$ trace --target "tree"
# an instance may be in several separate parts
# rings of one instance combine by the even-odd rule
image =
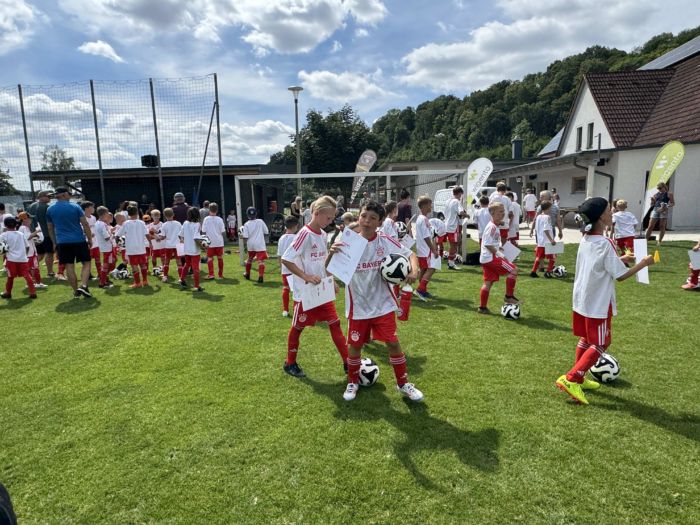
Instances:
[[[74,157],[68,156],[66,152],[57,145],[51,145],[44,148],[41,154],[42,163],[41,168],[42,171],[65,172],[76,171],[80,169],[76,164]],[[75,179],[79,177],[65,175],[48,178],[49,183],[55,187],[58,184],[65,184],[66,180]]]
[[[9,169],[5,160],[0,158],[0,195],[15,195],[19,193],[17,189],[13,185],[10,178]]]

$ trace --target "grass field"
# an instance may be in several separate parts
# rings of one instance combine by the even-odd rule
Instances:
[[[430,290],[440,298],[428,304],[414,301],[410,321],[398,327],[407,354],[410,378],[426,395],[425,404],[411,404],[398,397],[384,348],[373,343],[365,351],[381,364],[381,380],[348,404],[341,399],[346,379],[326,328],[306,329],[298,359],[309,377],[300,381],[282,373],[289,319],[281,318],[278,264],[268,263],[268,282],[261,286],[244,280],[233,256],[227,256],[226,281],[204,284],[207,292],[198,295],[169,284],[131,292],[123,284],[107,292],[94,288],[95,300],[73,300],[67,284],[55,284],[31,302],[17,281],[13,301],[0,303],[0,480],[9,487],[21,523],[185,523],[387,523],[410,524],[475,523],[700,523],[700,426],[698,348],[699,294],[679,289],[686,277],[688,242],[663,246],[661,264],[651,268],[651,286],[629,281],[617,285],[620,315],[614,321],[612,352],[619,360],[623,371],[617,383],[589,395],[590,407],[572,405],[554,386],[554,379],[571,367],[576,339],[569,330],[575,245],[560,259],[570,271],[567,279],[550,281],[521,276],[516,294],[524,301],[522,318],[516,322],[477,314],[480,268],[438,273]],[[494,285],[491,308],[498,310],[504,282]],[[522,271],[533,263],[531,247],[521,256]]]

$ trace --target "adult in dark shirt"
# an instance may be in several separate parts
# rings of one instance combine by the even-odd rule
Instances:
[[[409,192],[405,189],[402,189],[400,193],[400,200],[398,204],[398,210],[397,221],[405,223],[407,225],[409,225],[412,215],[412,208],[410,200],[411,197]]]
[[[291,216],[295,217],[300,221],[300,225],[304,225],[301,221],[302,207],[302,199],[300,196],[296,196],[294,200],[290,205],[290,212]]]
[[[187,220],[187,212],[190,207],[185,201],[184,193],[178,192],[173,196],[174,202],[172,206],[173,211],[175,220],[176,220],[182,224]]]
[[[53,277],[54,251],[55,251],[53,243],[48,233],[48,227],[46,214],[50,201],[53,196],[52,192],[48,190],[43,190],[38,193],[36,201],[29,206],[28,212],[32,219],[32,229],[35,230],[40,227],[44,236],[44,241],[37,246],[38,260],[39,263],[45,259],[48,277]]]

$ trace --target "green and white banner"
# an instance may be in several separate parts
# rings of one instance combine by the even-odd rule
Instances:
[[[466,193],[467,194],[465,202],[467,205],[471,204],[478,192],[485,183],[493,170],[492,162],[487,158],[482,157],[475,160],[470,164],[467,170]]]
[[[645,216],[651,206],[651,197],[657,193],[656,186],[662,182],[667,184],[670,178],[683,160],[685,152],[683,144],[678,141],[671,141],[664,145],[658,152],[654,161],[650,172],[645,194],[642,217]]]

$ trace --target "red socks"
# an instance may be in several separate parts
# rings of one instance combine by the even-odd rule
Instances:
[[[340,324],[339,320],[329,325],[329,329],[331,334],[332,339],[343,362],[346,363],[348,359],[348,352],[346,339],[343,333]]]
[[[252,259],[250,258],[246,260],[245,271],[246,275],[250,275],[252,264]]]
[[[390,364],[392,365],[398,386],[401,387],[407,382],[407,368],[405,355],[402,351],[401,353],[394,355],[390,355],[389,358]]]
[[[514,292],[516,284],[516,277],[513,275],[509,275],[506,279],[506,296],[510,296],[514,295]]]
[[[419,284],[418,291],[422,292],[426,292],[427,291],[428,281],[424,279],[421,279]]]
[[[589,347],[590,346],[585,339],[586,338],[581,337],[578,342],[576,347],[575,362],[579,361],[585,352]]]
[[[285,284],[282,291],[282,295],[283,311],[287,312],[289,311],[290,291],[287,285]]]
[[[485,308],[487,307],[490,290],[483,286],[480,290],[480,306],[481,308]]]
[[[549,256],[549,259],[546,271],[549,272],[550,272],[554,269],[555,263],[555,257],[553,256]]]
[[[214,264],[213,257],[209,257],[207,262],[208,272],[208,276],[213,277],[214,275]]]
[[[217,257],[218,274],[219,278],[223,278],[223,272],[224,264],[223,257]]]
[[[347,361],[348,367],[348,383],[359,384],[359,372],[361,365],[361,357],[348,357]]]
[[[261,262],[260,262],[258,266],[258,274],[260,278],[264,277],[265,268],[265,264]]]
[[[586,372],[595,364],[602,353],[604,353],[605,348],[594,345],[590,345],[583,353],[574,366],[566,375],[567,380],[578,383],[582,383]]]
[[[690,283],[697,286],[700,275],[700,270],[692,270],[690,278]]]
[[[132,266],[132,275],[133,273],[134,282],[136,285],[140,285],[141,281],[140,272],[140,268],[137,266]]]
[[[286,363],[290,365],[296,363],[296,358],[300,340],[301,331],[292,326],[288,334],[288,346]]]

